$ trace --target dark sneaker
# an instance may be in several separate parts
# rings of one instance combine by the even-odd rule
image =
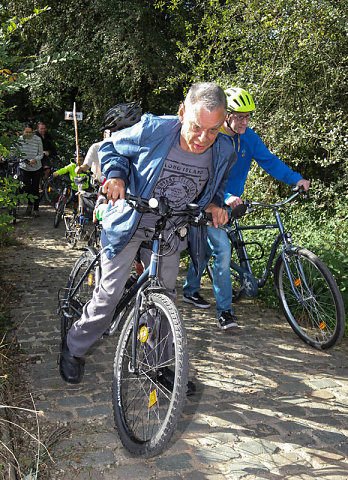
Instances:
[[[33,217],[36,218],[40,216],[39,211],[38,210],[34,210],[33,213]]]
[[[211,307],[210,303],[203,299],[202,296],[197,293],[196,293],[191,296],[189,296],[183,295],[183,301],[187,303],[190,303],[196,306],[196,307],[206,309]]]
[[[237,328],[238,326],[238,322],[237,324],[236,317],[229,311],[226,311],[222,312],[219,318],[217,323],[218,327],[222,330],[225,330],[231,328]]]

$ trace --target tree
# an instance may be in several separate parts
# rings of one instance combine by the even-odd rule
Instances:
[[[342,186],[347,183],[347,140],[344,129],[347,114],[345,98],[347,73],[345,63],[347,55],[346,28],[344,20],[345,2],[328,0],[246,0],[242,2],[213,0],[207,1],[196,1],[196,7],[201,13],[199,23],[188,18],[186,24],[186,39],[178,43],[180,59],[185,66],[187,84],[197,80],[216,80],[224,86],[239,85],[249,90],[255,97],[256,103],[255,122],[258,130],[274,152],[306,176],[323,180],[328,183],[337,182]],[[162,2],[162,7],[171,12],[187,2],[173,0]],[[169,80],[183,82],[181,76]]]

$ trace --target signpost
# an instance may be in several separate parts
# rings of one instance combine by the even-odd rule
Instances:
[[[73,120],[74,124],[75,135],[76,149],[76,162],[77,166],[80,166],[79,142],[78,135],[78,124],[77,122],[82,120],[83,116],[82,112],[77,112],[76,109],[76,102],[74,102],[73,107],[73,111],[65,111],[65,114],[64,119],[67,120]],[[81,194],[83,191],[82,186],[80,183],[78,186],[78,211],[79,215],[82,215],[83,210],[82,205],[82,198]]]

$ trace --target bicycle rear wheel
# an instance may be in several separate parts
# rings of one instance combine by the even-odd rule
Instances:
[[[131,368],[134,307],[129,312],[121,332],[115,356],[114,365],[113,391],[112,397],[115,423],[121,440],[125,448],[137,456],[150,457],[159,454],[168,443],[175,429],[183,408],[187,385],[188,371],[188,358],[186,334],[182,320],[176,306],[166,295],[159,293],[149,293],[145,299],[146,307],[141,313],[138,332],[136,338],[136,357],[137,363],[135,373]],[[161,370],[168,366],[173,373],[174,383],[172,392],[161,383]]]
[[[278,257],[275,267],[274,276],[275,287],[283,311],[290,325],[298,336],[305,342],[318,349],[327,349],[337,344],[341,339],[344,333],[345,321],[344,306],[341,294],[333,277],[328,268],[316,255],[305,249],[285,252],[286,266],[282,257]]]
[[[61,301],[61,335],[63,340],[73,323],[77,321],[81,316],[83,307],[92,297],[94,288],[99,282],[101,273],[99,259],[91,268],[90,266],[92,262],[96,257],[98,252],[91,248],[83,253],[76,261],[70,274],[67,286],[64,291],[64,295]],[[74,289],[78,286],[78,287],[74,293]]]

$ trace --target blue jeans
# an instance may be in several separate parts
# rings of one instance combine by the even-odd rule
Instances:
[[[218,228],[208,227],[208,242],[206,255],[198,276],[196,274],[193,265],[191,261],[183,288],[184,295],[191,296],[198,292],[200,288],[200,282],[203,271],[211,256],[213,256],[213,290],[216,302],[218,318],[223,311],[230,311],[233,315],[232,300],[232,287],[230,270],[231,254],[231,246],[226,232]]]

